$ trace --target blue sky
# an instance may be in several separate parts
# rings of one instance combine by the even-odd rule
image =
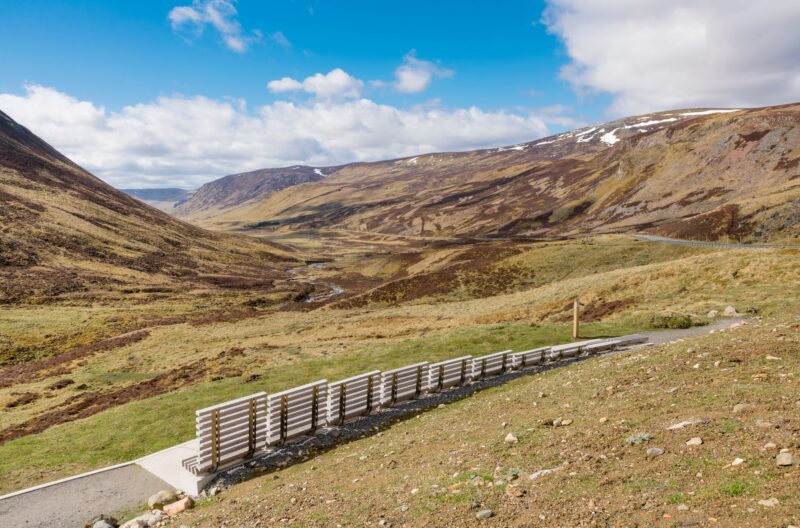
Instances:
[[[175,34],[167,17],[172,8],[192,2],[144,1],[133,2],[28,0],[3,6],[4,30],[0,35],[0,48],[3,52],[0,92],[20,92],[24,83],[43,84],[112,109],[174,93],[220,97],[246,98],[251,105],[265,104],[277,98],[266,89],[267,81],[286,76],[302,78],[339,67],[361,79],[388,79],[406,54],[414,49],[419,57],[456,72],[452,77],[434,83],[422,94],[399,94],[391,90],[377,90],[369,95],[377,100],[398,106],[418,104],[437,97],[450,108],[476,105],[487,110],[519,106],[534,107],[560,104],[574,107],[574,113],[598,119],[608,98],[600,95],[578,99],[567,81],[559,79],[559,68],[569,61],[558,38],[539,22],[545,6],[543,2],[512,0],[490,8],[486,2],[437,2],[413,0],[377,2],[306,0],[240,1],[235,4],[244,35],[256,30],[263,32],[260,41],[250,44],[245,53],[236,53],[225,47],[218,32],[208,26],[197,39],[188,31]],[[280,31],[292,46],[281,45],[271,36]]]
[[[266,167],[305,164],[320,166],[513,144],[618,117],[679,108],[744,107],[800,101],[800,3],[796,0],[669,0],[509,0],[502,2],[457,1],[251,0],[27,0],[20,2],[5,1],[0,9],[0,108],[101,178],[119,187],[194,187],[224,175]]]

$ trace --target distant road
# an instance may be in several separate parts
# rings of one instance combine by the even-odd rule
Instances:
[[[647,241],[689,246],[728,249],[753,249],[776,248],[791,248],[800,249],[800,244],[752,244],[732,243],[710,242],[697,241],[680,239],[674,239],[665,237],[648,235],[630,235],[634,238]]]

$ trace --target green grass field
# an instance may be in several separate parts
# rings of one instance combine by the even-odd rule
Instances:
[[[89,418],[53,427],[42,433],[23,437],[0,446],[0,493],[5,493],[54,479],[137,458],[192,438],[194,434],[194,410],[262,390],[274,392],[319,379],[336,380],[373,369],[384,370],[423,360],[435,361],[467,354],[478,355],[506,349],[522,350],[539,346],[568,342],[571,337],[571,325],[514,323],[486,325],[389,344],[363,346],[353,351],[325,358],[303,358],[302,353],[295,363],[261,370],[262,378],[256,382],[244,383],[241,377],[199,384],[171,393],[116,407]],[[629,334],[643,329],[628,322],[584,324],[582,335],[588,337]]]

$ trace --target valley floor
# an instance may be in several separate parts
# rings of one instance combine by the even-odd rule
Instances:
[[[227,289],[165,294],[155,292],[81,300],[66,298],[39,305],[11,305],[0,308],[0,349],[4,363],[0,376],[0,494],[143,456],[192,438],[194,409],[262,390],[273,392],[322,378],[334,380],[375,368],[386,369],[414,362],[569,341],[571,300],[578,295],[584,304],[584,336],[619,335],[657,327],[707,323],[709,310],[722,311],[728,304],[770,317],[800,312],[798,250],[722,250],[680,247],[615,237],[555,242],[475,242],[460,245],[449,241],[403,243],[376,239],[365,242],[358,253],[325,253],[327,263],[304,273],[304,279],[344,285],[347,293],[323,303],[275,302],[255,292]]]

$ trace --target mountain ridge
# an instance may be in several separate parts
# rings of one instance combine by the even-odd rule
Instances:
[[[799,220],[794,212],[800,194],[792,179],[798,177],[797,162],[800,157],[800,104],[750,109],[686,109],[644,114],[510,146],[464,152],[435,153],[384,161],[343,165],[323,180],[292,186],[223,209],[177,213],[180,217],[210,228],[246,231],[262,229],[339,229],[411,236],[573,236],[589,233],[644,231],[655,234],[693,238],[794,238]]]

